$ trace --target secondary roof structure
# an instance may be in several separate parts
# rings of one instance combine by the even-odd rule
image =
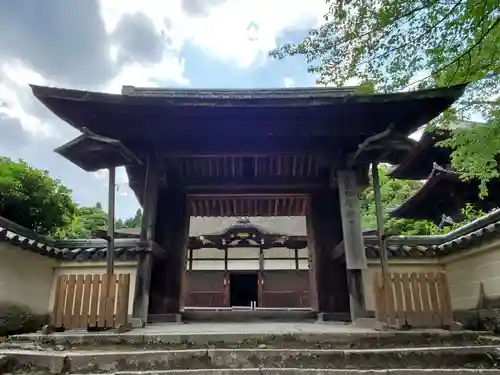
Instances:
[[[437,143],[448,138],[452,135],[451,131],[439,128],[437,131],[425,132],[414,149],[409,152],[402,162],[389,173],[391,177],[410,180],[427,179],[423,186],[399,206],[389,212],[392,217],[429,220],[440,224],[443,214],[456,220],[461,220],[461,209],[468,203],[486,212],[499,207],[500,180],[494,179],[488,185],[489,194],[485,197],[479,197],[479,180],[463,180],[460,173],[454,171],[451,165],[451,157],[452,149],[441,147]],[[466,123],[465,126],[481,125],[473,123]]]

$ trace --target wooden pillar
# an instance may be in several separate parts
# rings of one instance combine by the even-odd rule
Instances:
[[[327,189],[310,196],[310,209],[307,218],[308,242],[308,248],[311,260],[310,274],[311,280],[310,287],[312,291],[311,296],[317,304],[316,311],[329,314],[335,314],[335,320],[340,314],[345,315],[349,310],[349,305],[347,301],[347,281],[344,274],[338,272],[337,263],[342,260],[333,260],[333,251],[342,238],[342,233],[337,190]]]
[[[148,158],[146,169],[146,173],[143,204],[143,213],[140,237],[141,241],[150,241],[154,240],[155,234],[155,227],[157,216],[157,209],[159,185],[159,170],[157,160],[152,158]],[[142,320],[143,324],[147,323],[147,318],[149,305],[150,293],[151,276],[153,261],[153,255],[149,252],[141,252],[138,259],[136,279],[133,306],[133,316]]]
[[[257,300],[258,307],[263,307],[263,292],[264,272],[264,254],[262,246],[259,249],[259,262],[258,283],[258,302]]]
[[[337,179],[338,183],[340,204],[342,219],[342,226],[345,249],[347,274],[350,302],[351,319],[354,320],[367,317],[366,305],[362,277],[362,270],[367,268],[366,256],[361,224],[361,210],[355,171],[353,170],[343,170],[337,172]]]
[[[159,246],[163,248],[165,252],[164,256],[155,261],[153,269],[153,276],[152,293],[154,293],[154,307],[151,312],[155,314],[178,314],[183,306],[183,295],[186,267],[186,257],[189,235],[189,214],[186,193],[181,189],[169,187],[161,190],[159,196],[159,211],[157,217],[156,234],[155,239]]]
[[[223,306],[226,307],[230,307],[230,278],[228,270],[228,248],[227,244],[224,248],[224,266],[223,297]]]
[[[309,280],[309,296],[311,308],[314,311],[319,311],[318,288],[318,266],[316,250],[315,231],[315,218],[311,208],[311,202],[310,205],[310,209],[306,217],[307,234],[308,256]]]

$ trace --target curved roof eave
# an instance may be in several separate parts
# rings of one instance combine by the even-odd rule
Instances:
[[[446,169],[434,163],[433,168],[425,183],[411,196],[404,201],[401,205],[389,211],[390,216],[398,218],[413,218],[409,211],[411,212],[413,208],[422,203],[428,195],[441,180],[452,180],[456,181],[461,179],[459,173]]]

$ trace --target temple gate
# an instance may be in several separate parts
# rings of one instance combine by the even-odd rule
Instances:
[[[359,192],[368,185],[368,166],[373,161],[397,164],[415,143],[408,136],[446,109],[462,94],[465,86],[383,95],[362,95],[353,88],[272,89],[264,90],[176,90],[124,87],[121,95],[33,86],[34,95],[53,112],[84,134],[55,150],[88,172],[125,165],[131,186],[144,209],[133,315],[146,323],[149,313],[166,316],[179,314],[183,306],[186,260],[190,216],[307,216],[309,264],[309,303],[313,311],[332,317],[349,312],[352,320],[366,316],[362,276],[366,261],[361,230]],[[334,249],[344,240],[343,254],[333,256]]]

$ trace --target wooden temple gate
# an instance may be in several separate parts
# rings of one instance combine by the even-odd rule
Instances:
[[[388,274],[385,278],[381,272],[376,272],[373,284],[374,289],[375,309],[377,320],[386,324],[391,328],[449,328],[453,321],[450,294],[445,272],[400,273],[394,272]]]
[[[145,323],[149,314],[179,314],[181,309],[190,216],[306,216],[308,231],[310,304],[315,311],[328,313],[338,311],[336,301],[347,300],[352,320],[367,317],[361,271],[367,268],[361,228],[359,188],[368,185],[368,167],[371,162],[398,164],[413,145],[407,137],[441,113],[463,94],[465,85],[437,89],[381,95],[363,94],[352,88],[312,88],[265,90],[172,90],[124,86],[120,95],[48,87],[32,86],[33,94],[55,114],[84,134],[58,148],[57,152],[86,171],[95,171],[105,168],[112,169],[126,165],[130,185],[144,208],[134,297],[133,316]],[[328,276],[336,266],[330,253],[343,238],[345,244],[344,259],[345,279],[340,290],[333,289]],[[78,303],[69,298],[59,310],[82,315]],[[108,236],[108,275],[112,275],[113,229]],[[68,289],[63,300],[72,296]],[[111,307],[107,321],[111,326]]]
[[[78,274],[58,276],[57,281],[51,323],[56,329],[118,328],[127,324],[128,318],[130,274],[115,274],[109,279],[107,274],[101,275],[97,274],[91,275]]]

